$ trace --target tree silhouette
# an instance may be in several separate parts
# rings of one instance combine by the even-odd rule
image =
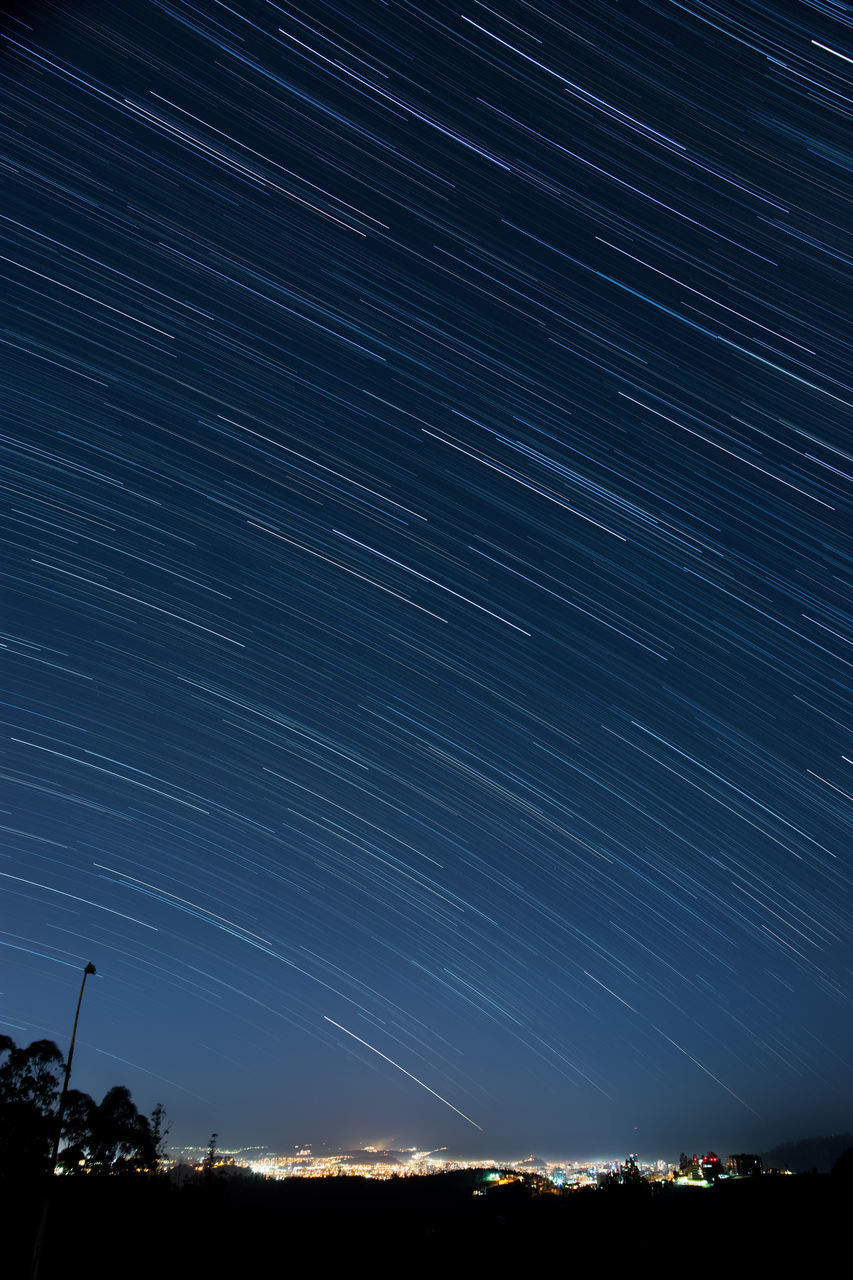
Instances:
[[[166,1156],[166,1140],[170,1130],[164,1106],[159,1102],[154,1108],[149,1119],[149,1123],[154,1160],[152,1171],[156,1171]]]
[[[94,1107],[91,1117],[90,1142],[89,1148],[92,1168],[101,1172],[110,1170],[119,1171],[136,1168],[149,1168],[157,1162],[148,1119],[139,1113],[127,1088],[123,1086],[115,1086],[107,1092],[100,1104]]]
[[[0,1053],[5,1059],[0,1066],[0,1174],[30,1174],[42,1172],[48,1166],[54,1132],[55,1109],[65,1060],[54,1042],[46,1040],[35,1041],[26,1048],[16,1046],[9,1036],[1,1036]]]
[[[56,1044],[47,1040],[35,1041],[26,1048],[16,1046],[10,1036],[0,1036],[0,1176],[38,1174],[48,1170],[58,1121],[57,1105],[65,1062]],[[166,1133],[162,1106],[155,1109],[157,1132],[156,1140],[148,1119],[138,1111],[127,1088],[118,1085],[107,1092],[100,1104],[80,1090],[68,1090],[63,1113],[59,1165],[67,1171],[120,1172],[132,1169],[155,1170]]]
[[[218,1133],[214,1131],[210,1137],[206,1157],[203,1163],[203,1171],[205,1176],[208,1180],[212,1179],[214,1171],[217,1153]]]
[[[158,1148],[166,1136],[162,1125],[163,1107],[155,1109],[160,1129],[156,1140],[149,1120],[139,1113],[128,1090],[122,1086],[114,1086],[104,1097],[99,1105],[87,1094],[74,1090],[68,1092],[62,1131],[63,1146],[59,1156],[59,1165],[68,1172],[81,1171],[103,1173],[138,1171],[154,1172],[161,1154]]]
[[[89,1095],[78,1090],[69,1090],[67,1094],[61,1136],[64,1145],[59,1154],[58,1164],[67,1172],[72,1172],[87,1164],[89,1159],[93,1116],[97,1106]]]

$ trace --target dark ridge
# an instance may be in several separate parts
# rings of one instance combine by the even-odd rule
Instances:
[[[764,1168],[788,1169],[794,1172],[807,1172],[830,1173],[833,1165],[847,1149],[853,1147],[853,1133],[846,1132],[830,1136],[820,1136],[780,1143],[771,1150],[763,1154]]]

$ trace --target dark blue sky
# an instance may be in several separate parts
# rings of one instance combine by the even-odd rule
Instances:
[[[234,1144],[416,1144],[495,1154],[747,1149],[851,1126],[849,620],[849,108],[853,41],[844,7],[830,3],[319,3],[70,0],[14,7],[2,41],[4,566],[2,1027],[20,1042],[47,1035],[66,1043],[82,964],[96,963],[81,1022],[75,1083],[95,1094],[122,1080],[145,1108],[165,1102],[176,1140]]]

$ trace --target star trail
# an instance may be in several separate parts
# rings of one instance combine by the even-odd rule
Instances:
[[[97,1094],[122,1078],[142,1106],[166,1103],[174,1140],[276,1145],[303,1142],[445,1145],[483,1154],[762,1149],[782,1139],[849,1128],[851,1088],[850,409],[851,18],[844,4],[651,0],[275,3],[270,0],[47,0],[6,10],[2,25],[2,380],[3,384],[2,1029],[19,1041],[68,1038],[79,969],[93,960],[74,1065],[77,1086]]]

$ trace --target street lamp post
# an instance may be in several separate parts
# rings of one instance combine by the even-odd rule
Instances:
[[[56,1127],[49,1172],[52,1177],[55,1172],[58,1156],[65,1107],[77,1030],[80,1009],[87,977],[96,974],[95,966],[89,961],[85,967],[77,1003],[70,1045],[66,1063],[64,1078],[57,1111]]]
[[[57,1110],[54,1139],[49,1169],[49,1180],[46,1186],[44,1204],[34,1246],[31,1270],[31,1280],[38,1280],[43,1245],[46,1231],[53,1178],[56,1169],[65,1107],[80,1010],[87,977],[96,974],[95,966],[90,962],[85,966],[76,1008],[70,1045],[66,1063],[64,1078]]]

